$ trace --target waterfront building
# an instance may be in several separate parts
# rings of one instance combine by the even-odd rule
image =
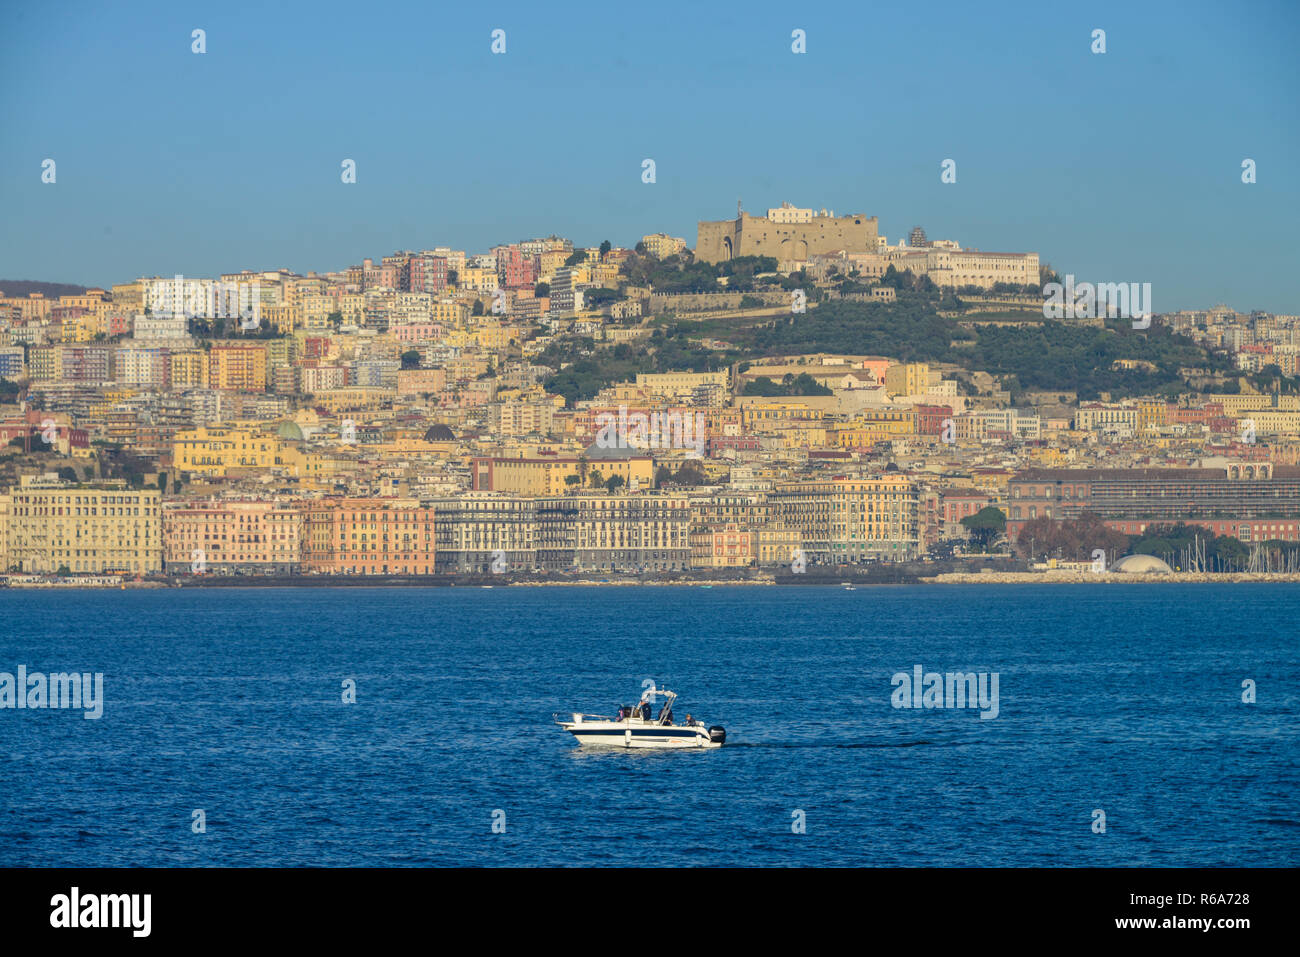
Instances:
[[[334,575],[430,575],[435,569],[434,509],[414,499],[345,497],[314,500],[303,506],[302,565],[304,573]]]
[[[139,574],[156,573],[162,569],[161,492],[157,489],[131,489],[123,481],[106,481],[87,484],[66,482],[53,474],[21,476],[19,487],[12,490],[7,535],[10,567],[18,571],[41,573],[116,573]]]
[[[1015,541],[1026,522],[1037,518],[1074,519],[1084,512],[1095,512],[1111,527],[1127,534],[1141,534],[1150,524],[1197,524],[1218,535],[1231,535],[1245,542],[1275,539],[1300,542],[1300,467],[1243,460],[1212,468],[1060,469],[1028,469],[1016,473],[1009,483],[1007,534]]]
[[[897,561],[916,559],[920,550],[918,490],[912,481],[901,475],[866,479],[842,478],[778,484],[772,494],[777,521],[800,531],[804,554],[809,561],[825,564],[851,563],[882,560]]]
[[[210,500],[166,503],[163,508],[163,534],[164,566],[169,573],[291,575],[299,572],[302,560],[302,511],[294,501]]]

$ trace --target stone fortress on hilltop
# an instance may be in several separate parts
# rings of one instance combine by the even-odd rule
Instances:
[[[955,240],[930,240],[921,226],[914,227],[906,239],[891,247],[879,232],[877,217],[858,214],[838,217],[829,211],[795,207],[786,201],[778,208],[768,209],[766,217],[751,216],[738,206],[738,217],[730,221],[699,221],[696,260],[714,264],[743,256],[768,256],[776,259],[778,271],[805,270],[818,278],[825,278],[832,267],[867,281],[880,281],[890,268],[928,278],[941,288],[975,287],[991,291],[1001,283],[1024,289],[1041,283],[1038,253],[989,252],[963,247]]]
[[[695,255],[700,261],[715,263],[741,256],[770,256],[782,262],[803,261],[813,255],[835,251],[874,252],[878,247],[878,218],[858,214],[836,217],[832,211],[798,208],[784,202],[781,207],[768,210],[765,217],[752,216],[738,207],[738,216],[733,220],[699,222]]]

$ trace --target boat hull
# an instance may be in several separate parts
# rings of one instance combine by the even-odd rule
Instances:
[[[652,749],[693,749],[722,747],[721,742],[711,740],[708,730],[701,727],[659,726],[650,724],[632,725],[625,722],[600,722],[562,725],[581,746],[593,748]]]

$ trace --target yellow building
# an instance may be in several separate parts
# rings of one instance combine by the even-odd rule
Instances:
[[[1242,412],[1269,409],[1284,411],[1300,411],[1300,396],[1279,396],[1275,407],[1273,396],[1260,394],[1252,395],[1215,395],[1205,397],[1210,401],[1221,404],[1226,415],[1235,416]]]
[[[1167,424],[1167,412],[1168,406],[1165,401],[1156,399],[1137,399],[1136,404],[1138,412],[1137,419],[1137,428],[1140,435],[1150,428],[1161,428]]]
[[[210,388],[237,391],[265,391],[267,379],[267,351],[262,345],[213,345],[208,356],[208,379]]]
[[[116,284],[111,287],[111,299],[113,307],[120,314],[130,316],[142,314],[144,310],[145,284],[144,280],[136,280],[128,283]]]
[[[795,422],[777,429],[775,435],[782,449],[820,449],[828,447],[830,433],[825,426]]]
[[[48,473],[42,476],[22,476],[19,488],[12,492],[7,532],[10,567],[23,572],[46,573],[150,573],[162,570],[161,493],[158,489],[130,490],[123,481],[71,485]]]
[[[725,370],[697,373],[689,372],[649,373],[639,373],[636,377],[636,387],[648,395],[657,395],[672,396],[692,393],[695,388],[708,385],[718,385],[726,389],[729,384],[729,373]]]
[[[489,322],[474,329],[470,336],[470,340],[481,348],[490,351],[500,351],[507,347],[511,340],[520,338],[520,330],[514,326]]]
[[[754,535],[754,545],[757,561],[760,566],[790,565],[801,551],[802,537],[798,529],[779,524],[767,524],[756,529]]]
[[[322,390],[313,393],[313,404],[334,413],[345,411],[365,411],[383,408],[396,392],[392,389],[357,386]]]
[[[917,430],[917,415],[914,409],[870,409],[863,411],[848,428],[834,430],[834,444],[842,448],[867,446],[875,442],[915,434]]]
[[[918,395],[924,393],[932,381],[929,366],[924,363],[891,364],[885,374],[885,390],[892,395]]]
[[[552,279],[557,271],[563,267],[565,262],[573,252],[569,249],[561,248],[542,251],[538,256],[538,273],[539,281],[548,282]]]
[[[337,462],[319,453],[306,453],[290,442],[254,426],[243,424],[215,424],[176,432],[173,442],[173,466],[179,472],[195,475],[226,476],[230,470],[247,469],[262,471],[274,470],[288,475],[306,478],[326,476],[336,470]]]
[[[641,244],[647,253],[661,259],[680,253],[687,245],[685,238],[672,237],[663,233],[645,235],[641,239]]]
[[[771,493],[777,521],[800,531],[805,557],[812,562],[832,564],[870,560],[907,560],[916,558],[919,552],[919,495],[914,483],[902,475],[870,479],[835,479],[781,484]]]
[[[12,507],[12,496],[5,493],[0,493],[0,574],[11,568],[9,556],[8,528]]]
[[[456,324],[466,322],[470,316],[471,307],[465,303],[454,299],[445,299],[431,304],[429,312],[429,321],[436,323]]]
[[[834,414],[839,401],[833,396],[774,397],[741,396],[736,401],[740,411],[742,427],[748,431],[767,431],[821,423],[826,415]]]
[[[206,352],[197,349],[169,353],[168,360],[171,388],[178,390],[191,388],[208,387],[208,364]]]
[[[503,492],[525,495],[561,495],[567,492],[592,487],[593,476],[599,476],[602,483],[618,475],[623,481],[622,489],[637,488],[643,490],[653,487],[654,475],[654,462],[651,456],[634,456],[587,459],[578,457],[541,456],[536,458],[477,458],[472,463],[472,480],[474,490]]]
[[[335,297],[313,292],[303,292],[298,301],[299,312],[298,316],[301,322],[301,329],[312,332],[328,331],[330,325],[328,319],[329,315],[338,310],[338,301]]]
[[[1029,445],[1022,452],[1028,462],[1032,462],[1036,466],[1046,468],[1067,468],[1072,460],[1063,449],[1055,446],[1043,445],[1037,446]]]
[[[1272,409],[1261,409],[1239,412],[1237,418],[1240,427],[1244,429],[1247,423],[1252,423],[1257,435],[1300,435],[1300,411],[1283,411]]]
[[[491,295],[498,288],[499,278],[495,267],[483,267],[467,266],[459,273],[459,283],[460,287]]]
[[[109,293],[101,289],[96,288],[87,290],[81,294],[60,296],[57,303],[59,308],[77,308],[93,310],[109,299]]]
[[[260,326],[273,329],[282,334],[291,335],[301,324],[301,311],[298,306],[291,304],[280,304],[264,303],[259,305],[258,317]]]
[[[65,343],[84,343],[92,341],[103,329],[96,312],[92,311],[73,316],[65,316],[61,324],[60,335],[61,341]]]

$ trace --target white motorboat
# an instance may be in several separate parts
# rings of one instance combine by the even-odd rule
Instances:
[[[706,727],[703,721],[692,719],[674,724],[672,706],[678,696],[670,691],[652,688],[643,694],[640,702],[636,707],[622,706],[614,717],[573,712],[566,721],[558,713],[554,717],[557,723],[577,740],[581,746],[650,749],[700,748],[722,747],[726,737],[725,729],[718,725]],[[652,702],[657,697],[666,699],[657,714],[652,717]]]

